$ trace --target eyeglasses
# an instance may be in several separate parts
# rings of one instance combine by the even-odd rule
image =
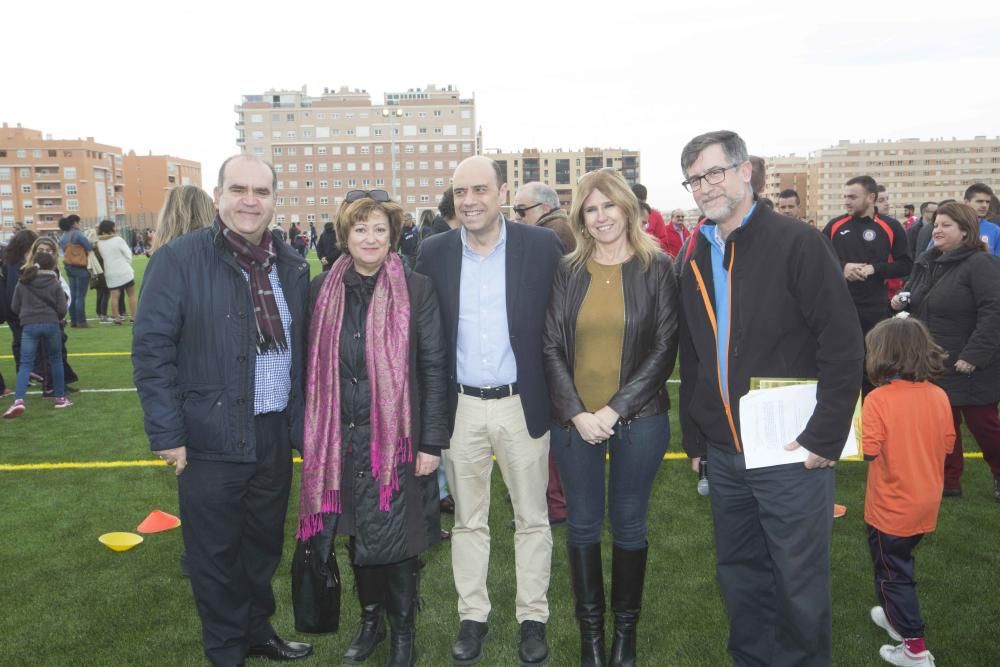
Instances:
[[[385,203],[391,200],[388,192],[380,189],[367,191],[363,190],[354,190],[347,192],[344,199],[345,203],[351,203],[365,198],[369,198],[379,202]]]
[[[739,163],[724,167],[718,167],[708,170],[704,175],[692,177],[682,182],[681,185],[690,192],[700,191],[702,179],[710,185],[718,185],[724,181],[727,170],[734,169],[739,166]]]
[[[531,206],[523,207],[519,207],[515,206],[512,210],[518,217],[524,217],[527,211],[542,205],[542,203],[540,202]]]

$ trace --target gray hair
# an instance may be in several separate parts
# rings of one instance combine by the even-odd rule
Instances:
[[[229,163],[238,159],[244,159],[261,163],[268,167],[272,174],[272,194],[276,193],[278,180],[276,171],[271,163],[251,155],[243,154],[239,154],[228,157],[220,167],[218,175],[217,189],[222,190],[224,182],[224,178],[225,170]]]
[[[547,205],[553,210],[560,208],[561,204],[558,195],[554,189],[542,182],[528,182],[522,186],[521,190],[531,196],[535,203],[539,203]]]
[[[686,178],[688,168],[694,163],[702,152],[711,145],[720,144],[730,162],[734,164],[741,164],[749,159],[745,142],[737,133],[726,130],[720,130],[699,135],[689,141],[682,151],[681,160],[682,171]]]

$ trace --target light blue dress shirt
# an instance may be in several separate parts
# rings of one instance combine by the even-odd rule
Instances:
[[[457,383],[478,387],[491,387],[511,384],[517,381],[516,361],[510,344],[506,300],[506,226],[501,218],[501,231],[496,244],[486,256],[479,255],[469,247],[466,229],[461,227],[462,253],[458,331],[457,336]]]

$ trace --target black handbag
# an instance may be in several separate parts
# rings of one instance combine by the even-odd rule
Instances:
[[[292,593],[295,627],[296,631],[307,633],[336,633],[339,627],[340,611],[341,579],[333,547],[333,534],[326,535],[322,532],[304,541],[298,541],[291,566]]]

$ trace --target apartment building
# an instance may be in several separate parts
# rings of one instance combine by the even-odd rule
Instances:
[[[441,193],[449,186],[452,172],[462,159],[481,152],[481,135],[477,132],[474,98],[465,98],[455,88],[430,85],[401,92],[388,92],[375,104],[366,90],[346,88],[326,89],[319,96],[310,96],[304,86],[301,90],[270,90],[262,94],[245,94],[237,107],[237,143],[243,153],[271,161],[279,178],[275,212],[276,223],[304,226],[332,221],[347,191],[358,189],[384,189],[409,212],[435,207]]]
[[[938,201],[948,198],[960,199],[969,185],[976,182],[984,183],[996,190],[1000,187],[1000,137],[975,136],[971,139],[939,138],[924,140],[913,138],[871,141],[839,141],[836,145],[814,151],[806,158],[776,157],[767,159],[768,172],[766,194],[774,199],[784,183],[807,183],[803,200],[805,215],[821,225],[843,212],[843,191],[845,182],[854,176],[867,174],[886,187],[890,198],[889,214],[900,218],[904,204],[912,204],[917,208],[923,201]]]
[[[584,148],[580,150],[555,149],[546,151],[535,148],[526,148],[519,152],[489,152],[487,156],[496,161],[505,175],[509,186],[507,205],[511,203],[518,187],[525,183],[539,181],[551,186],[558,194],[563,208],[568,209],[577,180],[585,173],[604,168],[611,168],[619,171],[630,185],[640,182],[640,152],[623,149]]]
[[[124,176],[124,189],[127,194],[126,202],[126,219],[129,226],[136,229],[155,228],[156,221],[169,190],[179,185],[192,185],[202,187],[201,166],[199,162],[166,155],[138,155],[131,150],[123,156]]]
[[[105,218],[121,219],[125,211],[125,192],[122,151],[117,147],[96,142],[93,137],[69,140],[58,140],[37,130],[23,128],[18,124],[12,128],[5,122],[0,129],[0,238],[11,236],[16,221],[40,233],[50,233],[58,230],[58,219],[70,214],[80,215],[84,226],[90,226]]]

